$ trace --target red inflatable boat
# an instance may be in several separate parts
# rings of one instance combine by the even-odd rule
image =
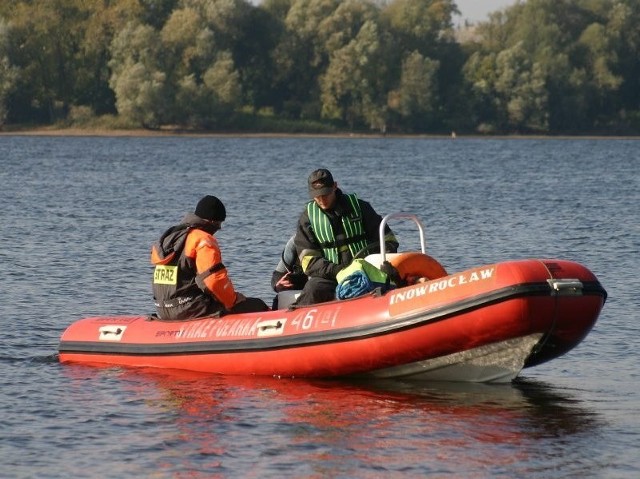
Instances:
[[[381,226],[392,216],[401,216],[413,218],[420,228],[422,252],[396,254],[391,260],[404,278],[422,277],[421,282],[385,292],[375,291],[365,296],[306,307],[170,322],[147,316],[90,317],[75,322],[62,334],[59,347],[59,361],[67,362],[181,369],[232,375],[261,375],[281,377],[364,377],[485,382],[506,382],[514,379],[523,368],[534,366],[564,354],[579,344],[592,328],[606,300],[606,292],[592,273],[582,265],[571,261],[551,259],[531,259],[490,264],[451,274],[425,253],[422,227],[412,215],[388,215]]]

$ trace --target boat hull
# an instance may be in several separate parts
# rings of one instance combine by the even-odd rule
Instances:
[[[299,308],[174,322],[163,321],[145,316],[90,317],[75,322],[62,334],[59,349],[60,362],[66,362],[181,369],[231,375],[260,375],[282,377],[333,377],[354,376],[487,382],[504,382],[514,379],[522,368],[534,366],[564,354],[581,342],[594,325],[606,299],[606,293],[594,275],[582,265],[571,261],[531,259],[487,265],[381,294]]]

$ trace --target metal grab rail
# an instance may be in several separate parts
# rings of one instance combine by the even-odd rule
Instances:
[[[408,219],[413,221],[417,226],[420,234],[421,252],[426,255],[426,245],[423,225],[416,215],[407,213],[391,213],[384,216],[379,227],[379,232],[380,250],[382,257],[382,262],[386,261],[386,245],[384,240],[385,234],[385,227],[389,219]]]

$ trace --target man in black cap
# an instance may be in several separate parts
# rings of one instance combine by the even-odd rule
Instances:
[[[214,235],[221,227],[226,217],[226,210],[224,205],[217,197],[208,195],[199,201],[194,212],[186,215],[180,224],[172,227],[165,231],[158,242],[152,246],[151,261],[155,266],[153,280],[153,292],[158,315],[161,319],[172,320],[180,320],[217,314],[265,311],[269,309],[265,302],[257,298],[247,298],[235,290],[222,261],[220,249]]]
[[[319,169],[312,172],[308,179],[309,194],[311,199],[300,216],[294,241],[303,271],[310,278],[296,302],[297,305],[307,305],[335,300],[336,276],[338,272],[349,265],[357,255],[363,257],[370,253],[380,252],[379,237],[379,228],[382,218],[369,203],[360,199],[354,194],[345,194],[338,187],[330,171],[326,169]],[[391,229],[386,225],[384,239],[386,252],[397,252],[398,243]]]

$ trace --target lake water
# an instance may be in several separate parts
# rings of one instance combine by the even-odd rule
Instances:
[[[1,261],[3,272],[0,367],[0,478],[152,477],[157,478],[265,477],[346,478],[454,477],[477,478],[640,478],[640,387],[639,383],[640,259],[640,142],[632,140],[538,139],[248,138],[178,137],[138,138],[0,136]],[[68,324],[85,316],[151,312],[149,248],[163,230],[180,220],[204,194],[215,194],[225,202],[229,216],[218,236],[229,272],[238,290],[271,301],[270,275],[306,201],[306,176],[316,167],[329,167],[343,190],[357,193],[383,214],[398,211],[417,213],[426,226],[427,250],[451,272],[491,262],[532,257],[554,257],[582,262],[596,274],[610,295],[598,322],[580,346],[559,359],[522,372],[518,381],[510,385],[365,383],[221,377],[189,373],[61,365],[56,356],[59,336]],[[420,241],[412,223],[391,224],[405,249],[417,249]]]

